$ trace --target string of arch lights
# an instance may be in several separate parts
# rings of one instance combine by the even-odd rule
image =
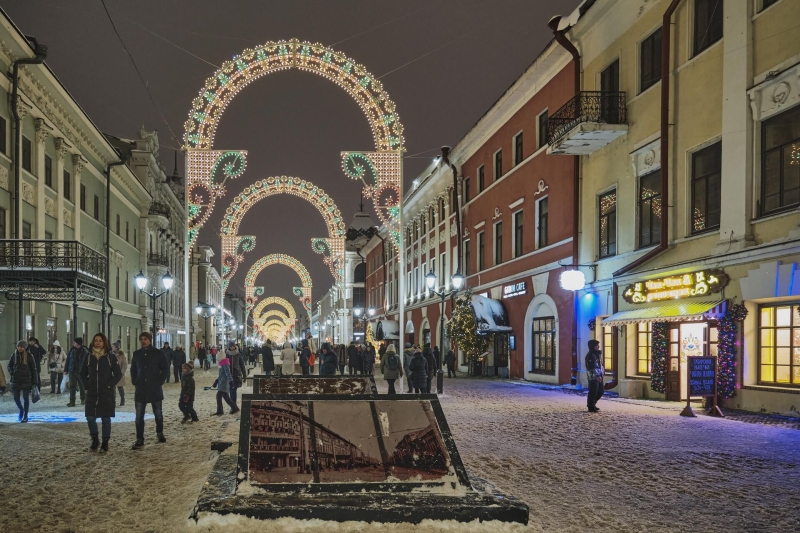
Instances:
[[[284,324],[287,324],[291,321],[288,315],[277,309],[271,309],[266,312],[260,319],[260,324],[266,324],[267,320],[273,317],[277,317],[278,319],[282,320]]]
[[[296,314],[292,305],[284,298],[275,296],[271,296],[261,300],[253,311],[254,323],[258,324],[261,316],[267,306],[274,305],[278,305],[283,307],[292,321],[296,320]]]
[[[245,279],[245,291],[246,305],[245,316],[248,316],[251,310],[258,300],[259,296],[263,295],[265,289],[261,286],[255,286],[256,280],[259,274],[266,268],[273,265],[284,265],[293,269],[299,275],[301,282],[301,287],[293,287],[293,293],[299,297],[301,303],[306,311],[311,311],[312,292],[312,282],[311,277],[307,269],[300,261],[295,258],[285,254],[270,254],[259,259],[249,270]]]
[[[399,120],[395,104],[383,88],[382,83],[363,66],[344,55],[321,44],[292,40],[272,42],[243,50],[241,54],[224,63],[206,82],[195,99],[184,126],[184,147],[187,153],[187,183],[205,193],[206,201],[198,194],[190,197],[190,209],[189,242],[193,243],[213,208],[213,200],[225,194],[224,188],[214,186],[212,170],[216,162],[210,164],[204,159],[214,159],[211,155],[198,158],[199,154],[210,154],[219,122],[227,106],[238,93],[254,81],[268,74],[293,69],[317,74],[343,88],[357,103],[367,118],[373,135],[375,151],[351,151],[342,153],[342,167],[347,177],[363,180],[365,196],[374,202],[376,213],[381,221],[390,228],[394,240],[399,246],[399,207],[401,203],[402,155],[404,148],[403,127]],[[366,167],[374,177],[369,185],[365,179]],[[245,151],[238,151],[240,155],[244,158]],[[236,248],[237,241],[228,246]]]
[[[277,176],[260,180],[244,189],[233,201],[227,210],[221,224],[222,270],[222,283],[224,291],[244,258],[244,253],[251,251],[255,245],[255,236],[239,236],[238,232],[244,216],[257,202],[276,194],[289,194],[306,200],[314,206],[324,218],[328,231],[329,237],[312,239],[312,249],[323,256],[323,261],[329,268],[336,281],[340,286],[344,284],[344,255],[345,227],[342,215],[330,196],[322,189],[307,181],[296,177]],[[310,291],[308,301],[304,305],[310,311]],[[294,291],[296,295],[306,297],[305,293]]]

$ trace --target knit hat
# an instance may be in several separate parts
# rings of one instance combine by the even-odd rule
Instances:
[[[83,345],[83,341],[82,337],[76,337],[73,342],[77,344],[82,346]]]
[[[405,344],[405,348],[411,348],[412,346],[413,345],[409,342],[406,342]]]
[[[143,337],[147,337],[149,341],[153,342],[152,341],[152,335],[151,333],[147,331],[142,331],[144,332],[140,333],[139,338],[140,339]]]
[[[386,350],[386,353],[389,354],[396,354],[396,350],[393,344],[389,344]]]
[[[28,344],[29,343],[25,340],[20,340],[17,344],[16,348],[23,347],[27,348]]]
[[[186,363],[182,365],[182,368],[184,371],[193,369],[193,364],[191,363]]]

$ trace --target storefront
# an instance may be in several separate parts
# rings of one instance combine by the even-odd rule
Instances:
[[[482,335],[493,335],[493,341],[490,345],[488,351],[484,357],[480,358],[482,376],[498,376],[502,378],[509,378],[509,335],[513,332],[509,324],[508,315],[502,302],[483,295],[473,295],[470,303],[475,317],[478,333]]]

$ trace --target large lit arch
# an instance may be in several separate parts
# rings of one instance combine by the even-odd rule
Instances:
[[[272,305],[279,305],[286,309],[288,315],[293,321],[296,317],[296,313],[292,305],[284,298],[275,296],[271,296],[260,301],[253,311],[253,318],[254,324],[258,324],[261,316],[267,306]]]
[[[255,286],[258,275],[266,268],[272,265],[284,265],[290,267],[300,276],[301,286],[293,288],[293,293],[298,296],[302,305],[307,311],[311,312],[311,301],[312,281],[307,269],[300,261],[295,258],[285,254],[271,254],[261,258],[250,268],[245,279],[246,307],[246,316],[250,313],[259,296],[263,295],[264,290],[263,286]]]
[[[283,321],[283,323],[287,324],[291,321],[294,321],[286,314],[277,309],[268,310],[260,317],[259,322],[263,325],[269,320],[275,317]]]
[[[277,194],[289,194],[306,200],[316,207],[325,220],[328,231],[328,238],[312,238],[312,246],[315,251],[323,255],[323,260],[329,267],[337,283],[344,284],[344,251],[345,227],[341,213],[329,195],[322,189],[307,181],[294,177],[281,176],[265,178],[249,186],[233,200],[221,223],[222,265],[222,282],[224,291],[244,257],[244,253],[252,250],[255,245],[255,237],[237,235],[244,216],[255,204],[264,199]]]

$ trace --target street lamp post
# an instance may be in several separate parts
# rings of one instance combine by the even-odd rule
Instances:
[[[432,269],[427,275],[425,280],[427,289],[434,294],[440,296],[441,300],[440,325],[441,337],[439,340],[442,346],[440,353],[439,367],[437,370],[437,394],[442,394],[443,390],[443,372],[441,368],[441,360],[444,356],[444,345],[443,341],[445,334],[444,326],[445,306],[445,302],[447,298],[456,294],[461,288],[464,281],[464,277],[457,268],[451,279],[452,290],[447,291],[443,288],[439,291],[435,290],[436,282],[436,275]]]
[[[217,311],[216,307],[212,306],[204,306],[198,305],[195,309],[196,314],[205,320],[205,325],[203,338],[204,340],[204,346],[208,345],[207,341],[207,337],[209,322],[209,318],[215,317]]]
[[[150,298],[153,315],[152,331],[153,337],[155,340],[156,328],[156,322],[157,318],[156,311],[156,301],[162,296],[169,293],[173,285],[174,279],[168,272],[162,276],[161,281],[165,290],[159,293],[155,292],[157,291],[154,285],[149,293],[145,291],[148,280],[141,270],[134,278],[135,282],[141,293],[146,295]]]
[[[374,317],[376,311],[374,307],[370,306],[364,314],[364,309],[360,307],[355,307],[353,311],[356,318],[355,322],[364,328],[364,339],[366,342],[366,325],[370,319]]]

